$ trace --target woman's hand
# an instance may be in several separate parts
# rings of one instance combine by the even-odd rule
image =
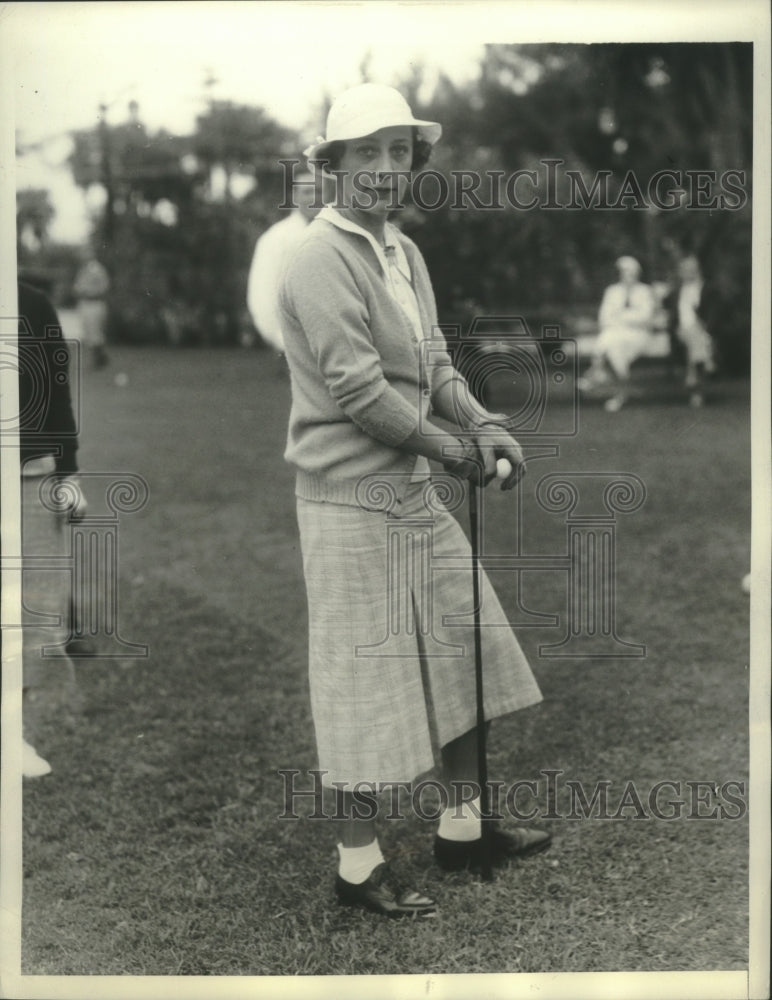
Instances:
[[[484,424],[478,428],[475,434],[475,442],[479,451],[484,457],[486,468],[492,460],[495,477],[496,461],[501,458],[508,459],[513,471],[502,481],[501,490],[506,491],[513,489],[526,472],[526,465],[524,456],[521,448],[517,441],[500,426],[492,424]]]
[[[463,438],[458,441],[458,449],[453,448],[453,454],[444,456],[442,460],[444,466],[447,471],[469,481],[476,486],[486,486],[496,475],[496,455],[490,447],[480,448],[475,438]]]

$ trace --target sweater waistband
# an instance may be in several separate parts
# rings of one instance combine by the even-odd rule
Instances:
[[[411,484],[416,458],[407,454],[400,467],[391,470],[368,473],[356,479],[335,479],[297,469],[295,495],[307,501],[335,503],[375,511],[390,511],[396,503],[402,501]]]

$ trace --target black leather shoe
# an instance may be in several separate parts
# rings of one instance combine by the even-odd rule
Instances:
[[[436,912],[435,902],[415,891],[400,886],[386,864],[381,862],[373,871],[366,881],[360,884],[353,884],[337,876],[335,884],[335,893],[340,902],[347,905],[361,906],[379,914],[391,917],[414,916],[430,916]]]
[[[512,859],[526,857],[546,850],[550,845],[552,839],[550,834],[544,831],[515,826],[510,832],[501,831],[497,826],[493,826],[490,832],[491,840],[491,859],[493,865],[501,865]],[[466,842],[453,841],[436,835],[434,843],[434,856],[439,867],[446,871],[461,871],[467,869],[476,873],[480,872],[482,865],[482,838]]]

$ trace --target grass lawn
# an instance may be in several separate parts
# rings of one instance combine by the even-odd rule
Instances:
[[[651,383],[649,394],[612,417],[594,403],[582,408],[579,434],[561,443],[559,456],[532,459],[523,494],[523,552],[558,556],[566,551],[566,515],[544,512],[534,500],[535,485],[547,472],[633,472],[647,487],[642,509],[617,518],[617,629],[621,638],[647,647],[641,659],[559,659],[539,655],[539,646],[559,641],[566,619],[566,576],[558,570],[525,572],[520,603],[531,612],[559,615],[558,626],[531,625],[517,630],[543,690],[544,703],[496,723],[490,737],[490,777],[535,781],[544,802],[547,770],[560,771],[551,851],[501,872],[491,886],[466,875],[442,876],[431,863],[432,827],[414,817],[383,831],[383,848],[441,904],[438,919],[407,925],[340,908],[333,901],[335,822],[279,821],[284,790],[278,769],[316,767],[306,679],[306,610],[290,470],[282,459],[290,386],[266,351],[114,349],[110,369],[84,376],[81,465],[84,472],[135,473],[147,479],[151,495],[143,511],[122,516],[119,531],[119,631],[125,640],[148,645],[148,658],[86,658],[76,662],[85,707],[77,723],[50,730],[38,746],[53,765],[53,775],[24,784],[23,972],[27,975],[208,975],[523,972],[744,969],[748,960],[748,835],[746,819],[688,818],[689,782],[747,782],[748,599],[739,586],[751,558],[748,384],[717,381],[711,406],[689,410],[675,383]],[[617,819],[570,819],[567,780],[608,783],[612,814],[630,781],[644,800],[657,781],[679,782],[687,807],[678,819],[637,818],[630,807]],[[486,493],[486,551],[511,552],[517,523],[513,496]],[[506,609],[518,606],[515,574],[500,572],[493,577]],[[715,812],[715,800],[700,788],[703,814]]]

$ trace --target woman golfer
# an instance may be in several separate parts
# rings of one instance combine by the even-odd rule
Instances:
[[[513,469],[501,488],[512,489],[524,471],[523,452],[492,415],[476,404],[438,334],[434,296],[424,261],[416,246],[387,221],[413,171],[421,168],[442,131],[438,123],[416,120],[402,96],[392,88],[367,83],[341,94],[329,111],[326,138],[306,150],[306,157],[336,178],[336,199],[316,216],[286,273],[281,294],[282,320],[293,395],[285,457],[296,469],[297,509],[308,601],[310,694],[320,767],[325,785],[344,789],[336,893],[340,901],[392,916],[432,914],[435,902],[400,882],[381,854],[373,818],[360,818],[354,789],[410,782],[433,767],[437,749],[448,799],[434,843],[434,859],[444,870],[479,869],[482,842],[479,803],[466,801],[477,774],[473,608],[469,542],[430,481],[430,459],[462,479],[484,486],[494,477],[497,458],[507,458]],[[540,691],[485,574],[481,588],[485,718],[490,719],[541,701]],[[492,830],[493,863],[541,850],[549,844],[548,833],[517,827],[508,832]],[[408,527],[409,558],[395,541],[401,525]],[[450,422],[455,434],[432,422],[435,415]]]

